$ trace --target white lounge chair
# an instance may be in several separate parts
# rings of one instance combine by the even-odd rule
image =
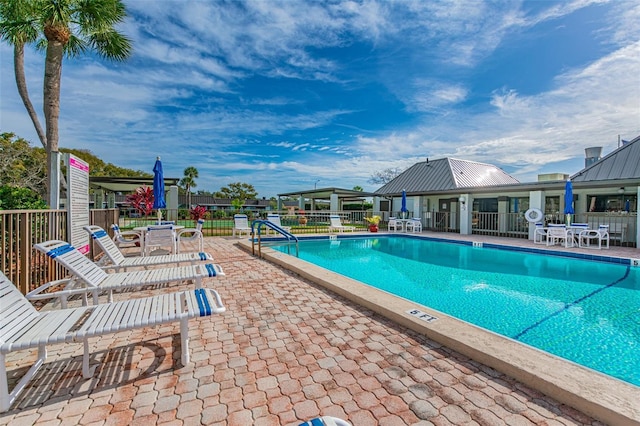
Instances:
[[[118,271],[125,271],[129,268],[147,268],[151,266],[186,263],[193,265],[203,261],[213,261],[211,254],[204,252],[198,252],[184,253],[172,255],[126,257],[113,242],[105,231],[100,227],[95,225],[83,226],[83,228],[100,247],[104,254],[97,263],[100,266],[104,269]]]
[[[181,242],[197,241],[199,245],[199,251],[202,252],[203,250],[203,237],[202,228],[204,224],[204,219],[198,219],[197,224],[195,228],[185,228],[177,231],[177,252],[180,253]]]
[[[346,226],[342,224],[341,220],[339,215],[330,215],[330,222],[329,231],[330,233],[335,231],[341,233],[348,231],[353,232],[356,228],[353,226]]]
[[[277,226],[283,229],[288,232],[291,232],[291,227],[287,226],[283,226],[281,223],[281,219],[279,214],[271,213],[270,212],[267,216],[267,220]],[[272,228],[267,228],[267,232],[272,231],[277,234],[277,232],[276,231],[271,229]]]
[[[150,256],[155,250],[162,250],[167,247],[170,254],[177,253],[177,235],[173,224],[168,225],[154,225],[147,228],[144,239],[144,252],[145,256]]]
[[[211,289],[199,289],[99,305],[42,312],[37,311],[1,271],[0,273],[0,412],[6,412],[46,360],[47,354],[46,345],[59,343],[82,342],[84,347],[82,366],[83,377],[88,378],[92,376],[96,366],[89,367],[89,346],[88,339],[125,330],[152,326],[180,321],[181,359],[183,366],[190,363],[188,319],[225,312],[225,308],[218,293]],[[10,393],[5,358],[8,353],[38,347],[38,356],[36,361]]]
[[[95,305],[98,303],[98,296],[100,292],[108,292],[110,303],[113,299],[113,291],[127,288],[161,284],[173,282],[190,281],[195,283],[196,288],[202,288],[202,278],[225,275],[220,266],[215,264],[204,264],[156,269],[114,273],[107,273],[72,246],[66,242],[58,240],[51,240],[39,244],[35,244],[34,247],[65,267],[71,273],[71,278],[67,284],[65,290],[78,292],[84,290],[84,295],[92,293]],[[38,294],[45,290],[49,284],[45,284],[29,294]]]
[[[249,224],[247,215],[243,214],[235,214],[234,217],[234,226],[231,234],[235,237],[237,233],[239,237],[244,233],[246,233],[248,237],[251,233],[251,228]]]
[[[140,247],[142,252],[143,241],[142,240],[142,236],[139,232],[133,231],[121,231],[118,225],[112,223],[111,227],[114,234],[113,240],[118,248],[123,247]]]

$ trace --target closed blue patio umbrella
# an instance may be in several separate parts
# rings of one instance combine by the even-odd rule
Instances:
[[[574,214],[573,199],[572,182],[568,179],[565,186],[565,199],[564,197],[565,204],[564,213],[566,216],[566,222],[569,226],[571,222],[571,215]]]
[[[403,215],[403,219],[405,217],[405,213],[409,212],[408,211],[406,204],[406,190],[403,189],[402,194],[402,196],[401,211]]]
[[[154,174],[153,188],[154,200],[153,208],[158,210],[158,222],[160,223],[161,218],[161,214],[160,209],[166,208],[165,191],[162,162],[161,162],[160,157],[157,157],[153,170]]]

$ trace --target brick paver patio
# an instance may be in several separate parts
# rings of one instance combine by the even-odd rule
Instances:
[[[81,373],[82,344],[51,345],[47,362],[10,411],[0,416],[0,425],[149,425],[295,425],[319,415],[339,416],[356,426],[395,425],[597,425],[603,424],[559,403],[494,370],[469,359],[270,263],[257,259],[234,245],[233,238],[205,238],[205,247],[223,267],[227,276],[208,279],[206,284],[218,290],[228,311],[221,315],[190,321],[192,364],[180,366],[178,324],[126,332],[91,340],[93,361],[100,364],[93,379],[83,380]],[[11,382],[16,382],[36,355],[23,350],[8,357]],[[136,297],[180,289],[176,286],[117,294],[116,298]]]

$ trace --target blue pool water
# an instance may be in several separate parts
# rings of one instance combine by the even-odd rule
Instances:
[[[406,237],[378,237],[374,238],[350,238],[337,241],[321,240],[302,240],[299,245],[299,257],[317,265],[503,335],[636,385],[640,387],[640,270],[626,265],[519,252]],[[287,246],[273,246],[274,249],[287,253]]]

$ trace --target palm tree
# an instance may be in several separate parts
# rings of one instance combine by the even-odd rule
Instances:
[[[0,38],[7,41],[14,46],[14,73],[18,92],[33,123],[37,134],[44,148],[47,149],[46,136],[43,130],[34,107],[29,98],[24,69],[24,48],[25,44],[34,43],[38,38],[38,29],[33,22],[22,18],[32,14],[33,3],[7,0],[2,0],[0,3]]]
[[[57,159],[59,141],[58,126],[60,107],[60,87],[63,56],[75,57],[89,50],[93,50],[101,56],[110,60],[123,61],[131,55],[131,41],[113,28],[127,17],[125,7],[121,0],[20,0],[0,0],[0,36],[14,46],[14,58],[19,62],[15,64],[16,80],[20,94],[28,111],[31,103],[24,82],[23,53],[25,44],[37,42],[39,47],[46,48],[43,96],[43,106],[45,121],[45,137],[38,133],[47,153],[48,189],[50,204],[58,201],[55,184],[59,171],[59,162],[51,159]],[[37,131],[39,127],[35,113],[29,113]]]
[[[195,167],[189,166],[184,171],[184,177],[180,180],[179,184],[185,189],[187,196],[187,205],[189,209],[191,205],[191,188],[198,186],[195,182],[195,178],[198,178],[198,171]]]

